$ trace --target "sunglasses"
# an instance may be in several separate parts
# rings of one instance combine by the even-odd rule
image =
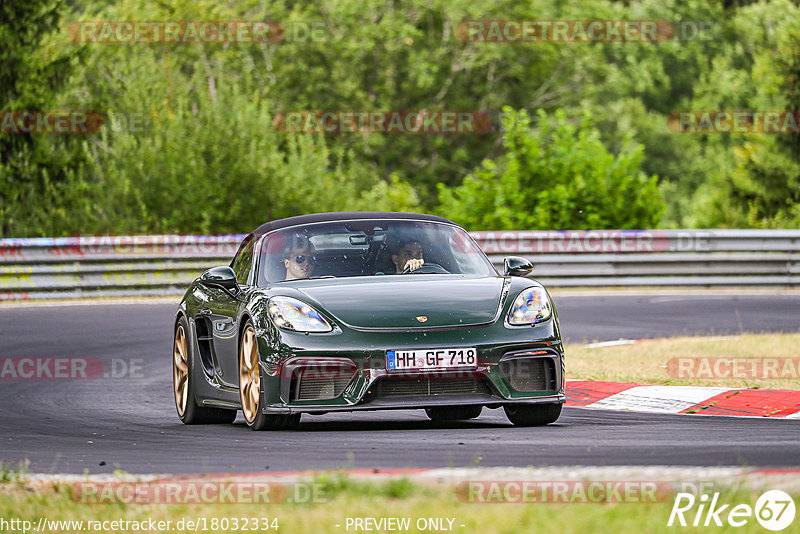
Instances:
[[[313,256],[297,255],[294,259],[294,261],[298,264],[302,264],[307,261],[310,263],[315,263],[315,257]]]

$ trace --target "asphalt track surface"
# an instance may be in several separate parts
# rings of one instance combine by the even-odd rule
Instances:
[[[0,462],[13,467],[27,458],[29,473],[107,473],[119,468],[131,473],[197,473],[274,471],[346,468],[585,465],[671,465],[800,467],[800,421],[664,415],[565,408],[557,424],[542,428],[515,428],[508,423],[502,411],[485,409],[479,420],[441,425],[428,421],[423,411],[366,412],[305,416],[296,432],[251,432],[239,417],[234,425],[182,426],[175,413],[171,381],[171,321],[175,304],[155,303],[30,307],[0,306],[0,357],[82,356],[103,359],[142,360],[135,377],[82,380],[0,380]],[[564,337],[574,342],[696,334],[800,330],[800,295],[732,294],[576,296],[556,296]]]

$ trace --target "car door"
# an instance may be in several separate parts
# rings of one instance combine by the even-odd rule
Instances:
[[[251,282],[253,259],[253,236],[248,236],[241,246],[231,265],[237,277],[237,281],[243,290],[235,297],[221,289],[213,288],[209,290],[209,298],[206,304],[208,309],[207,316],[211,326],[212,341],[217,361],[218,367],[216,371],[219,379],[225,386],[238,387],[238,373],[239,369],[238,356],[238,326],[237,322],[241,309],[245,305],[244,297]]]

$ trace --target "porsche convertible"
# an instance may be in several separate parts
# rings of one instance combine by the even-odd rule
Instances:
[[[190,284],[174,317],[173,382],[178,417],[184,424],[233,423],[240,409],[248,426],[254,430],[295,428],[303,415],[364,410],[423,409],[434,422],[478,418],[483,408],[504,410],[511,423],[518,426],[544,425],[557,421],[564,401],[564,356],[556,310],[546,288],[529,277],[534,266],[524,258],[506,257],[501,275],[465,230],[445,218],[422,214],[383,212],[339,212],[297,216],[265,223],[243,239],[230,265],[211,268]]]

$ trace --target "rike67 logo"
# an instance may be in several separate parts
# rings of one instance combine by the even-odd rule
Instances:
[[[690,493],[677,493],[667,526],[705,526],[716,526],[721,527],[726,524],[733,527],[741,527],[751,522],[753,518],[764,528],[773,531],[782,531],[791,525],[795,517],[795,504],[791,496],[782,490],[769,490],[758,497],[754,508],[747,504],[736,504],[720,502],[720,493],[716,492],[710,497],[706,494],[702,494],[699,498]]]

